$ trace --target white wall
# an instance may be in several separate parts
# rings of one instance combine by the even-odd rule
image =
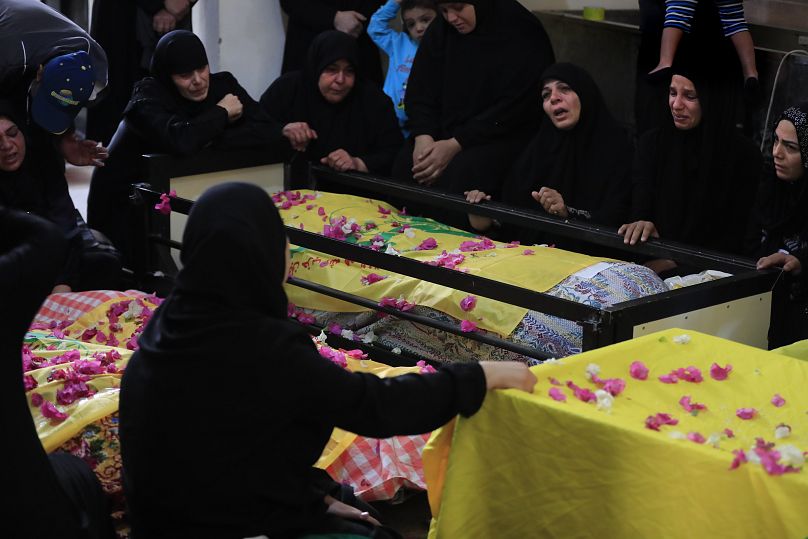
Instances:
[[[258,99],[265,89],[280,73],[285,35],[281,10],[278,0],[201,0],[193,10],[193,19],[194,31],[200,36],[207,50],[212,71],[231,71],[242,85],[254,99]]]

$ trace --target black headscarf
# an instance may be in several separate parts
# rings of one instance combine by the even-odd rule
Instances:
[[[542,74],[541,85],[554,79],[566,83],[577,94],[581,104],[580,118],[576,126],[568,130],[559,130],[545,114],[538,132],[514,166],[503,197],[506,203],[522,207],[539,208],[529,193],[544,186],[556,189],[563,197],[567,206],[587,212],[593,221],[604,224],[620,224],[628,209],[630,194],[630,168],[632,149],[627,132],[611,115],[595,82],[584,69],[569,63],[558,63],[550,67]],[[585,219],[587,214],[579,214]]]
[[[321,33],[312,41],[303,71],[287,73],[273,83],[261,97],[260,103],[270,116],[284,125],[291,122],[305,122],[317,132],[318,138],[310,142],[304,155],[307,160],[317,162],[332,151],[342,148],[353,156],[362,158],[370,171],[379,174],[387,174],[397,151],[403,141],[393,107],[388,97],[374,84],[366,81],[358,68],[356,39],[345,33],[333,30]],[[328,103],[320,91],[318,81],[325,68],[340,59],[348,60],[356,72],[355,86],[340,103]]]
[[[143,79],[135,85],[132,98],[124,111],[124,116],[136,105],[139,99],[158,97],[162,102],[171,103],[172,107],[187,116],[194,116],[214,106],[228,93],[234,92],[228,85],[221,84],[215,74],[210,75],[208,94],[204,100],[197,102],[182,97],[172,79],[172,75],[186,73],[209,65],[205,48],[199,37],[187,30],[175,30],[164,35],[159,41],[152,57],[150,67],[151,76]]]
[[[748,194],[754,191],[762,171],[762,159],[758,149],[735,128],[735,104],[729,86],[733,83],[728,78],[711,73],[709,64],[689,54],[678,55],[671,74],[685,77],[694,84],[701,108],[701,121],[696,127],[686,130],[676,129],[669,108],[667,118],[662,127],[643,136],[638,145],[637,166],[641,181],[635,183],[632,220],[644,219],[653,221],[661,237],[721,251],[739,253],[743,251],[744,236],[753,200]]]
[[[799,243],[808,241],[808,101],[786,109],[772,126],[773,131],[783,119],[795,125],[804,174],[795,181],[785,181],[777,178],[771,158],[767,158],[767,171],[759,185],[755,211],[751,227],[748,250],[752,256],[767,256],[782,248],[788,248],[795,251],[800,249]]]
[[[464,148],[523,133],[532,133],[540,118],[534,99],[540,76],[544,69],[555,61],[552,46],[539,20],[515,0],[474,0],[463,2],[475,6],[476,26],[470,33],[462,35],[441,16],[436,18],[425,33],[415,58],[408,85],[405,101],[413,136],[427,134],[439,139],[455,137]]]
[[[140,339],[141,348],[151,354],[210,350],[211,343],[242,328],[245,324],[279,322],[298,332],[298,326],[286,321],[288,301],[282,286],[285,263],[286,235],[283,223],[270,197],[258,186],[239,183],[228,183],[208,189],[194,205],[184,230],[181,258],[183,267],[178,276],[174,290],[160,308]]]

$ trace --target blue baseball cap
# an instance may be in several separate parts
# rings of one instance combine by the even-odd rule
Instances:
[[[91,97],[95,82],[95,73],[88,53],[80,51],[55,57],[45,64],[38,88],[32,99],[31,113],[34,121],[41,127],[54,134],[61,134],[72,126],[74,118]]]

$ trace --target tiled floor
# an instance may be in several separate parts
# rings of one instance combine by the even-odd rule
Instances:
[[[66,174],[70,195],[75,206],[86,220],[87,214],[86,209],[91,177],[94,167],[89,166],[85,167],[78,167],[68,164],[66,167]]]

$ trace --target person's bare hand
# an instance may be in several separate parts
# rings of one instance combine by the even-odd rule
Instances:
[[[228,115],[228,121],[232,123],[238,120],[243,115],[243,106],[239,98],[235,94],[228,93],[216,104],[226,110]]]
[[[315,130],[311,128],[306,122],[292,122],[283,127],[282,133],[289,141],[293,149],[300,152],[305,151],[308,145],[311,140],[317,139],[317,134]]]
[[[563,218],[567,218],[569,214],[562,195],[557,190],[547,187],[543,187],[538,191],[531,192],[531,196],[541,205],[546,212]]]
[[[334,18],[334,28],[340,31],[351,35],[355,37],[359,37],[364,29],[364,24],[368,18],[356,11],[337,11],[337,12]]]
[[[381,526],[381,523],[366,512],[337,500],[330,496],[325,496],[324,501],[327,505],[327,513],[346,519],[364,521],[376,526]]]
[[[328,156],[321,158],[320,162],[340,172],[343,172],[351,170],[358,170],[356,159],[343,149],[339,149],[330,153]],[[362,167],[366,169],[362,172],[367,172],[367,169],[362,161]]]
[[[780,252],[778,252],[759,259],[756,265],[757,269],[764,269],[774,267],[779,267],[783,269],[783,271],[789,272],[796,276],[801,273],[801,263],[799,259],[793,255]]]
[[[65,284],[59,284],[55,286],[54,287],[51,292],[52,294],[59,293],[63,293],[72,292],[72,288],[69,285]]]
[[[189,14],[191,7],[190,0],[163,0],[164,9],[175,17],[177,21],[184,19]]]
[[[165,34],[175,29],[177,20],[175,16],[165,9],[162,9],[153,16],[152,22],[153,30],[159,34]]]
[[[641,220],[622,225],[618,230],[618,234],[624,236],[624,243],[626,244],[635,245],[639,239],[639,241],[645,242],[650,238],[660,238],[659,234],[653,222]]]
[[[491,195],[487,195],[485,192],[478,190],[472,190],[468,191],[465,191],[464,194],[466,197],[467,202],[474,203],[479,203],[484,200],[489,201],[491,200]]]
[[[59,145],[62,154],[68,162],[76,166],[104,166],[104,161],[108,156],[108,149],[104,147],[99,143],[93,140],[81,139],[73,132],[60,137]]]
[[[429,185],[433,183],[438,179],[454,157],[460,152],[462,148],[455,138],[436,141],[423,152],[421,158],[418,163],[413,166],[412,170],[414,179],[421,184]]]
[[[504,389],[513,388],[532,393],[537,382],[537,378],[529,369],[525,363],[513,361],[481,361],[479,363],[485,374],[487,389]]]

